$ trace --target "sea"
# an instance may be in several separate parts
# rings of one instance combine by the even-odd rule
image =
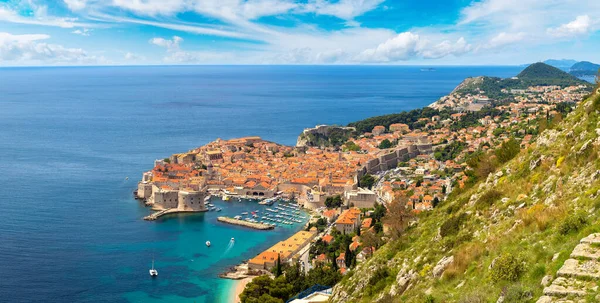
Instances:
[[[141,219],[151,212],[131,196],[143,172],[151,169],[155,160],[192,149],[217,139],[256,136],[282,144],[293,145],[303,129],[320,124],[344,125],[357,120],[426,106],[449,92],[465,78],[479,75],[508,77],[517,75],[523,68],[516,66],[446,67],[392,66],[143,66],[139,67],[48,67],[0,68],[0,302],[231,302],[234,281],[218,278],[220,273],[302,229],[301,224],[277,228],[273,231],[258,231],[222,224],[216,221],[217,215],[235,215],[245,211],[263,210],[254,202],[212,200],[224,211],[170,216],[151,222]],[[152,279],[148,272],[154,258],[159,277]]]

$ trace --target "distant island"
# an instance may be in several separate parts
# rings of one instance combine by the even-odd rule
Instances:
[[[570,69],[569,73],[575,76],[580,77],[591,76],[597,76],[600,70],[600,65],[587,61],[582,61],[577,63],[570,67]]]

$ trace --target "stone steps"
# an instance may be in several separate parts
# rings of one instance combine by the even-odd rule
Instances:
[[[557,277],[550,286],[546,287],[543,291],[544,295],[553,296],[584,296],[590,293],[597,291],[598,287],[595,281],[589,281],[575,278]]]
[[[557,273],[558,276],[565,277],[576,277],[592,279],[600,279],[600,262],[593,260],[584,260],[568,259],[560,269]]]
[[[588,236],[582,239],[572,252],[569,259],[565,261],[562,267],[558,270],[556,279],[548,286],[544,288],[543,293],[544,295],[538,299],[537,303],[572,303],[587,302],[583,297],[592,294],[598,295],[598,287],[600,280],[600,233],[596,233]],[[600,299],[597,295],[595,299]]]
[[[600,249],[594,245],[587,243],[579,243],[575,248],[569,257],[574,258],[589,259],[598,260],[600,257]]]

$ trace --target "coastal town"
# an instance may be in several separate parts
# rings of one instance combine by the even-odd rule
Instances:
[[[310,218],[304,229],[285,240],[281,241],[221,277],[244,280],[248,283],[250,277],[271,273],[282,264],[295,265],[306,273],[324,266],[344,275],[358,263],[365,261],[376,251],[382,237],[388,237],[394,226],[382,220],[382,213],[398,210],[390,206],[399,202],[410,220],[418,220],[419,213],[429,211],[445,200],[452,191],[462,189],[473,177],[473,169],[468,159],[498,149],[514,141],[518,149],[527,147],[543,126],[559,121],[588,91],[586,86],[534,86],[521,90],[502,91],[512,96],[509,101],[493,100],[481,89],[474,95],[454,92],[429,106],[430,111],[410,123],[395,123],[374,126],[364,133],[351,126],[341,128],[352,135],[339,146],[312,146],[299,138],[297,146],[285,146],[256,137],[248,137],[226,140],[218,139],[196,149],[155,161],[153,169],[144,173],[135,193],[136,197],[157,211],[150,220],[167,213],[215,211],[215,207],[206,201],[212,196],[220,196],[222,200],[252,201],[270,205],[277,201],[293,201],[292,211],[303,209],[309,212]],[[278,225],[264,220],[247,218],[246,227],[265,229]],[[242,218],[219,219],[225,222],[244,226]],[[303,135],[321,131],[326,125],[304,130]],[[321,298],[328,298],[326,289],[313,292]]]

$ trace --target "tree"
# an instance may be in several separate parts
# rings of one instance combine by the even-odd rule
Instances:
[[[333,197],[327,197],[325,203],[326,207],[331,208],[337,208],[341,206],[342,204],[342,200],[340,195],[337,195]]]
[[[434,208],[438,206],[439,205],[439,201],[440,202],[438,197],[435,197],[433,200],[433,206]]]
[[[356,230],[356,235],[359,236],[361,235],[361,228],[359,225]]]
[[[377,222],[381,220],[385,215],[387,211],[386,207],[384,205],[377,203],[375,205],[374,211],[372,215],[373,223],[372,221],[372,226]]]
[[[261,296],[269,294],[269,288],[273,282],[271,278],[267,275],[263,275],[255,278],[250,282],[246,286],[244,290],[240,295],[240,299],[242,303],[248,303],[261,302],[257,300],[262,297]]]
[[[511,138],[511,139],[507,141],[502,143],[502,144],[495,152],[495,154],[497,158],[500,163],[505,163],[507,162],[516,156],[520,151],[520,144],[513,138]]]
[[[362,245],[365,247],[372,247],[379,248],[382,242],[381,237],[378,236],[371,231],[366,231],[361,237]]]
[[[353,253],[350,248],[350,245],[348,245],[347,247],[346,245],[345,256],[345,262],[346,268],[351,268],[352,263]]]
[[[388,205],[388,209],[382,221],[389,227],[389,235],[392,239],[396,239],[400,237],[407,228],[409,223],[413,218],[412,214],[406,207],[408,199],[405,195],[396,199]]]
[[[281,263],[280,255],[278,254],[277,262],[276,265],[276,269],[275,276],[277,277],[281,276],[282,272]]]
[[[367,188],[370,189],[372,188],[375,182],[375,178],[371,175],[369,174],[365,174],[367,175],[362,176],[360,180],[360,183],[361,187]]]
[[[348,151],[359,151],[362,149],[356,143],[352,141],[347,141],[349,142],[346,142],[343,148],[343,150]]]
[[[332,264],[332,268],[335,272],[336,271],[338,270],[338,266],[336,260],[337,262],[336,258],[337,258],[335,251],[332,254],[332,261],[331,259]]]
[[[391,148],[393,145],[391,141],[387,139],[384,139],[379,145],[378,147],[381,149],[384,149]]]

